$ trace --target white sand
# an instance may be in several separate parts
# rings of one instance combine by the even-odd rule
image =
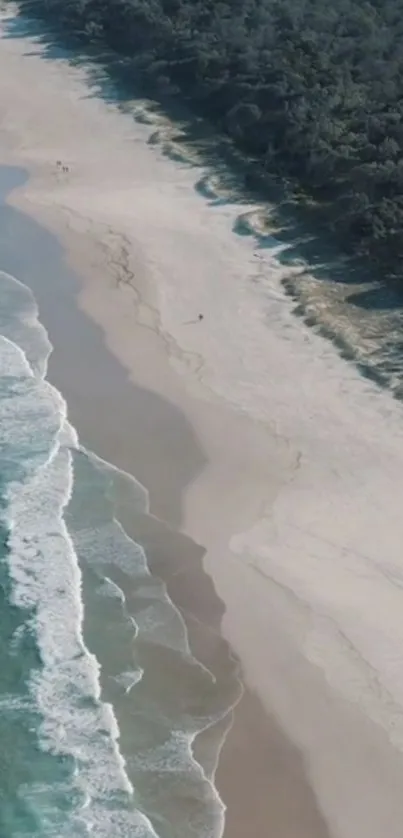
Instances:
[[[65,61],[44,61],[36,40],[23,37],[0,41],[0,153],[2,161],[27,167],[33,177],[11,200],[58,232],[84,279],[80,304],[104,329],[108,345],[137,380],[178,404],[195,426],[210,463],[187,491],[184,530],[208,546],[206,566],[227,606],[224,628],[242,660],[248,680],[302,751],[320,804],[335,836],[343,838],[401,838],[403,819],[403,516],[403,408],[363,379],[323,340],[294,318],[279,283],[283,272],[273,252],[256,257],[252,240],[239,238],[231,231],[240,206],[213,207],[193,189],[203,172],[171,161],[145,142],[153,130],[92,95],[83,70],[71,69]],[[125,258],[135,271],[133,283],[142,298],[110,281]],[[56,173],[57,158],[71,167],[68,176]],[[201,311],[206,315],[202,325],[184,325]],[[145,327],[134,335],[135,316]]]

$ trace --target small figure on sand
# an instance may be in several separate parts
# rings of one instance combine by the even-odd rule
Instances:
[[[196,322],[201,322],[204,318],[204,314],[200,313],[199,313],[196,320],[185,321],[184,325],[190,325],[198,323]]]
[[[69,167],[66,165],[62,164],[62,161],[58,160],[56,162],[56,166],[58,170],[60,170],[64,173],[68,173],[69,171]]]

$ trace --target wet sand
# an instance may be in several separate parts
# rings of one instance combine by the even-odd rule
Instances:
[[[225,609],[203,567],[205,549],[166,525],[157,518],[134,516],[131,509],[120,509],[120,518],[127,532],[144,547],[151,572],[165,581],[170,598],[179,607],[187,625],[192,653],[215,674],[224,692],[238,703],[234,711],[231,729],[224,742],[220,757],[216,778],[217,787],[228,810],[225,833],[226,838],[240,838],[246,833],[257,838],[269,830],[274,830],[278,838],[293,836],[325,838],[328,832],[307,779],[301,755],[289,742],[274,720],[265,713],[258,699],[247,689],[239,700],[242,678],[239,662],[220,632],[221,622]],[[123,455],[122,463],[137,476],[141,472],[145,487],[157,485],[150,497],[162,495],[158,505],[161,512],[169,512],[157,466],[148,468],[153,440],[147,428],[137,427],[137,418],[143,411],[151,428],[157,422],[159,443],[159,466],[164,474],[169,468],[169,485],[166,489],[172,501],[172,489],[176,488],[179,497],[184,487],[180,480],[185,449],[187,462],[197,468],[197,444],[178,450],[178,458],[171,462],[173,427],[183,443],[185,424],[181,416],[169,416],[170,407],[155,398],[155,406],[151,407],[152,395],[137,389],[134,394],[136,405],[132,428],[122,431],[122,418],[129,415],[126,392],[129,386],[121,370],[121,388],[117,388],[117,377],[114,369],[113,409],[119,417],[119,442],[123,449],[136,451],[130,458]],[[79,411],[71,388],[63,387],[78,431],[90,421],[97,425],[95,434],[88,430],[84,438],[88,446],[104,457],[111,449],[111,432],[108,418],[105,424],[98,417],[108,413],[107,409],[94,412],[91,396],[83,402]],[[223,730],[218,728],[196,739],[194,754],[203,765],[204,740],[213,738],[207,753],[214,753],[223,734]],[[64,366],[67,354],[59,367],[57,347],[50,370],[50,379],[62,388],[60,366]],[[87,381],[79,374],[84,391],[91,393],[96,372],[93,368]],[[97,369],[105,371],[105,359],[97,348]],[[173,520],[181,514],[172,514]]]
[[[195,755],[207,769],[212,769],[211,760],[225,736],[216,777],[217,787],[228,810],[225,834],[229,838],[240,838],[246,833],[259,838],[268,829],[274,829],[280,838],[292,835],[326,837],[328,833],[305,774],[303,760],[274,720],[267,715],[256,696],[244,685],[239,661],[220,631],[225,608],[203,566],[205,548],[174,528],[182,518],[182,497],[187,484],[206,464],[207,458],[195,432],[177,408],[154,393],[129,381],[125,370],[107,349],[102,332],[77,306],[76,297],[81,283],[63,262],[63,252],[56,239],[29,218],[9,207],[0,209],[2,268],[30,286],[34,292],[40,308],[40,316],[55,347],[49,364],[49,379],[61,390],[68,402],[70,419],[78,430],[83,444],[108,461],[135,475],[150,490],[151,515],[136,513],[122,501],[118,512],[125,529],[145,549],[151,572],[165,581],[170,598],[179,607],[187,625],[191,648],[195,656],[215,674],[229,703],[236,702],[235,710],[221,723],[195,741]],[[1,179],[5,189],[9,175],[6,170]],[[16,241],[27,242],[27,248],[16,248]]]

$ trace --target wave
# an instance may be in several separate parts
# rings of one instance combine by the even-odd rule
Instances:
[[[34,296],[28,287],[9,274],[0,270],[1,296],[2,304],[0,308],[0,334],[5,338],[9,338],[23,353],[22,361],[26,360],[28,367],[36,374],[45,379],[47,372],[47,363],[52,350],[52,346],[45,329],[39,320],[39,312]]]
[[[12,277],[2,274],[3,303],[1,328],[8,335],[0,337],[0,399],[3,523],[7,531],[8,567],[12,583],[11,605],[27,612],[26,629],[35,636],[42,666],[32,673],[28,684],[32,705],[43,717],[37,733],[40,749],[59,757],[69,757],[73,764],[68,793],[78,803],[62,827],[58,821],[58,834],[134,835],[150,836],[155,834],[150,822],[135,806],[134,795],[118,746],[119,730],[112,706],[101,700],[98,662],[85,646],[82,633],[83,611],[81,596],[81,577],[76,554],[64,521],[64,511],[71,497],[73,482],[72,450],[78,447],[77,435],[67,420],[67,407],[59,392],[44,379],[51,346],[44,329],[36,320],[37,311],[29,291]],[[23,791],[31,808],[43,797],[43,789],[33,783]],[[53,834],[53,819],[48,804],[41,834]],[[17,648],[21,641],[21,629],[13,641]],[[25,348],[12,341],[15,336]]]
[[[76,835],[156,837],[176,815],[171,808],[186,788],[195,812],[186,812],[174,835],[187,835],[190,824],[197,820],[197,835],[222,835],[225,809],[213,782],[193,756],[193,741],[200,732],[227,716],[233,704],[226,694],[220,695],[213,675],[192,656],[184,620],[166,593],[165,585],[150,574],[144,550],[127,535],[114,512],[114,497],[122,488],[129,494],[134,510],[149,513],[148,491],[134,478],[80,447],[78,436],[67,420],[67,405],[60,393],[45,378],[52,346],[40,321],[33,294],[14,277],[0,272],[2,303],[0,334],[1,507],[1,523],[5,530],[11,606],[26,616],[12,634],[8,650],[15,658],[25,655],[25,643],[34,641],[38,661],[29,670],[26,696],[11,694],[1,704],[7,712],[29,720],[40,754],[56,762],[42,780],[35,777],[36,767],[17,790],[30,826],[13,830],[16,818],[12,813],[8,822],[9,835]],[[106,687],[102,644],[96,654],[86,641],[85,622],[91,619],[91,602],[96,600],[95,614],[112,613],[103,644],[112,643],[113,625],[117,626],[116,660],[120,663]],[[188,689],[192,678],[198,692],[210,695],[210,701],[190,713],[174,699],[165,706],[163,681],[166,655],[181,674],[174,689]],[[121,695],[128,701],[137,696],[137,706],[149,715],[144,725],[130,729],[130,737],[140,736],[135,752],[123,746],[115,705],[128,712]],[[135,581],[135,607],[126,601],[125,586],[119,583],[119,572]],[[138,644],[140,661],[124,659],[125,642]],[[88,610],[84,600],[85,574],[92,573],[99,582],[87,587]],[[119,608],[119,621],[113,622],[114,601]],[[154,693],[159,670],[162,675]],[[98,606],[104,596],[105,606]]]
[[[168,596],[164,583],[151,575],[144,550],[129,537],[115,516],[113,500],[115,493],[105,481],[97,482],[97,491],[104,496],[96,498],[96,521],[89,515],[82,516],[83,498],[79,492],[94,494],[93,473],[95,468],[107,473],[109,480],[120,480],[122,474],[90,453],[82,452],[78,455],[79,476],[76,496],[69,510],[68,524],[80,562],[91,574],[88,585],[94,598],[104,595],[109,600],[107,653],[100,638],[97,603],[94,608],[95,614],[89,630],[98,659],[105,659],[104,675],[110,679],[105,688],[113,695],[115,705],[119,707],[119,720],[126,720],[121,746],[127,758],[128,773],[140,795],[142,805],[163,829],[167,822],[176,821],[177,835],[188,835],[188,815],[186,807],[173,811],[182,785],[198,814],[198,835],[222,835],[225,809],[214,785],[214,774],[208,775],[193,756],[193,743],[200,733],[228,715],[239,696],[239,690],[230,695],[217,684],[214,675],[193,657],[183,617]],[[135,710],[126,701],[134,687],[136,698]],[[124,668],[129,657],[136,666],[132,669]],[[91,606],[87,599],[87,612],[91,623]],[[138,497],[138,486],[134,480],[134,497]],[[102,522],[97,521],[102,508]],[[130,591],[129,601],[125,592]]]

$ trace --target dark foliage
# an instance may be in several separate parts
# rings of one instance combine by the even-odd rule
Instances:
[[[333,229],[357,251],[377,259],[390,277],[403,278],[403,0],[340,0],[333,4],[323,0],[23,0],[19,3],[78,37],[114,49],[124,60],[137,79],[140,72],[156,82],[174,82],[200,112],[205,113],[265,170],[285,175],[296,183],[318,203]]]

